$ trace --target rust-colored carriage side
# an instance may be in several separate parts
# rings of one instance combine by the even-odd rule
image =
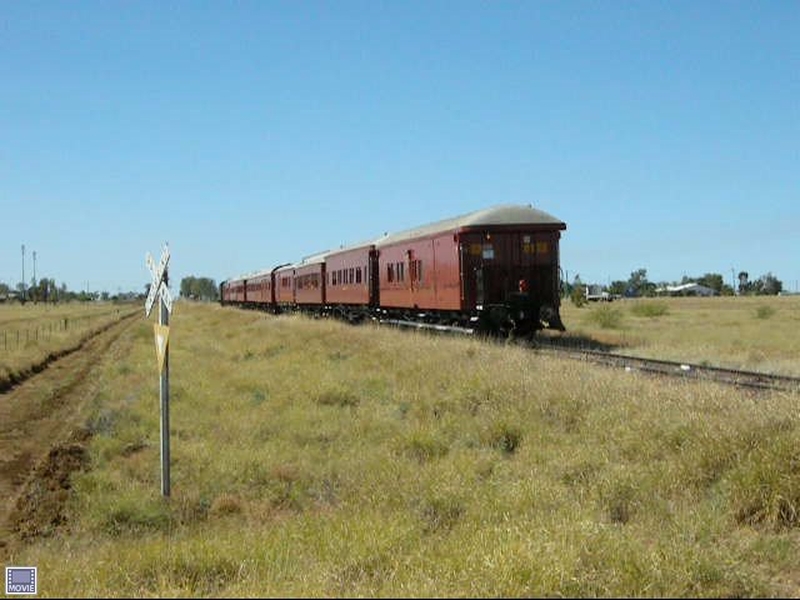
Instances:
[[[246,301],[249,305],[264,308],[268,307],[272,301],[272,284],[270,271],[262,271],[248,276],[245,282],[246,292]]]
[[[295,291],[294,300],[297,305],[304,308],[315,307],[321,311],[325,304],[326,287],[325,282],[325,255],[321,254],[305,259],[294,268],[294,287]]]
[[[283,310],[293,308],[295,301],[295,292],[294,279],[295,265],[286,265],[274,271],[274,292],[276,308]]]
[[[326,257],[326,303],[333,308],[358,306],[367,307],[373,307],[378,304],[377,293],[377,279],[375,247],[372,243],[332,252]]]
[[[392,242],[391,240],[380,242],[378,246],[379,256],[378,262],[380,303],[382,307],[418,310],[456,311],[462,310],[458,262],[458,245],[453,239],[453,232],[442,233]]]
[[[225,281],[222,286],[222,302],[225,304],[242,304],[245,300],[245,280],[242,278],[232,278],[232,279]]]

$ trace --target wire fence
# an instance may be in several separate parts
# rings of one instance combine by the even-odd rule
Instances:
[[[55,337],[60,340],[72,332],[85,331],[101,321],[105,321],[112,317],[112,312],[102,314],[65,317],[43,323],[32,323],[23,327],[11,327],[0,330],[0,347],[5,351],[13,351],[33,345],[39,345],[39,342],[49,342]]]

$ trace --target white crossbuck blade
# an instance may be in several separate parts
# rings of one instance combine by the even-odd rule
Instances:
[[[164,276],[170,257],[169,248],[165,244],[159,264],[156,266],[153,258],[148,252],[146,255],[146,264],[151,274],[152,280],[148,296],[145,303],[145,308],[146,316],[149,317],[157,295],[161,297],[167,308],[168,312],[172,312],[172,298],[166,285],[162,285],[164,282]]]

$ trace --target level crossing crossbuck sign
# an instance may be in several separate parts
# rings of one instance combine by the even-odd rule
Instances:
[[[166,306],[169,313],[172,313],[172,298],[168,287],[164,280],[170,255],[168,246],[165,245],[158,266],[156,266],[153,257],[147,252],[146,259],[147,266],[151,273],[152,281],[147,299],[145,305],[146,316],[149,318],[156,296],[160,296]]]

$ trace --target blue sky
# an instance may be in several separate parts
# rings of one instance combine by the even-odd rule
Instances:
[[[225,277],[294,260],[312,253],[502,203],[533,204],[568,223],[562,238],[562,265],[571,278],[607,283],[645,267],[651,281],[674,281],[685,275],[746,270],[753,278],[770,271],[795,291],[800,273],[800,2],[668,1],[385,2],[44,2],[0,0],[0,282],[17,283],[21,275],[21,244],[27,245],[26,279],[32,275],[32,251],[37,251],[37,277],[50,276],[76,290],[139,291],[149,280],[144,258],[169,241],[173,283],[187,275]]]

